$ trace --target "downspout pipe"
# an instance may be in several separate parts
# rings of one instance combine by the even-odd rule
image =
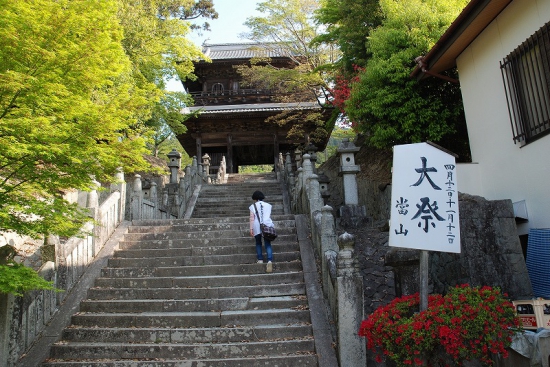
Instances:
[[[419,67],[422,73],[439,78],[444,80],[455,84],[459,84],[459,80],[440,74],[432,72],[431,71],[427,69],[427,65],[424,61],[424,57],[423,56],[419,56],[415,58],[415,61]]]

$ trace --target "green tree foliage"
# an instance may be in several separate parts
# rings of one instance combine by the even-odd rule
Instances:
[[[346,128],[336,125],[333,130],[331,134],[330,138],[324,151],[317,154],[317,164],[319,165],[327,161],[331,157],[337,153],[338,147],[345,137],[351,141],[354,141],[356,137],[356,134],[354,130],[350,128]]]
[[[117,0],[120,4],[118,16],[124,31],[122,45],[133,66],[135,80],[142,83],[140,87],[150,92],[158,101],[165,86],[165,81],[174,77],[178,77],[182,80],[192,76],[193,67],[193,61],[203,56],[200,51],[186,36],[190,31],[190,23],[179,18],[189,15],[186,10],[193,7],[197,4],[191,0]]]
[[[369,33],[381,23],[382,16],[378,0],[321,0],[321,6],[316,12],[316,18],[318,22],[326,26],[325,31],[314,39],[314,43],[321,43],[330,45],[336,44],[341,52],[341,57],[332,66],[339,73],[345,75],[353,74],[356,66],[364,67],[369,55],[367,45]]]
[[[372,55],[356,82],[352,84],[351,95],[346,104],[345,110],[358,131],[366,134],[371,144],[377,147],[390,147],[396,144],[419,142],[429,140],[441,143],[445,138],[450,139],[465,131],[465,123],[459,86],[436,78],[431,78],[420,83],[409,77],[415,65],[415,58],[426,53],[439,38],[468,2],[467,0],[412,0],[408,1],[394,0],[381,0],[380,4],[384,19],[381,26],[372,31],[369,40],[369,50]]]
[[[196,2],[192,0],[187,0],[185,6],[181,5],[177,0],[171,5],[173,9],[172,12],[181,20],[193,20],[199,18],[214,19],[218,19],[218,14],[214,8],[213,0],[197,0]],[[200,32],[210,30],[209,22],[205,22],[201,25],[192,23],[190,28]]]
[[[175,0],[0,0],[0,231],[11,231],[37,238],[52,234],[68,236],[78,233],[83,222],[89,220],[86,212],[65,200],[64,195],[69,190],[90,190],[93,180],[110,181],[119,166],[128,172],[150,169],[143,156],[147,153],[146,144],[156,126],[150,123],[155,106],[174,107],[165,111],[162,117],[169,126],[178,118],[174,115],[180,106],[174,101],[182,96],[164,95],[164,80],[171,76],[188,77],[193,70],[192,59],[201,56],[200,50],[184,37],[189,31],[189,24],[179,19],[177,12],[209,1]],[[11,262],[3,265],[1,278],[8,281],[11,291],[4,283],[0,291],[17,294],[29,289],[48,286],[33,279],[32,271]]]
[[[331,45],[319,44],[312,44],[312,40],[321,33],[320,25],[315,22],[314,13],[319,7],[319,2],[315,0],[273,0],[259,3],[256,10],[263,14],[262,16],[248,18],[245,24],[251,31],[242,35],[246,38],[264,44],[264,47],[272,47],[282,51],[284,55],[290,58],[298,65],[306,65],[306,70],[311,71],[327,62],[334,61],[338,54]]]
[[[16,296],[23,296],[25,292],[38,289],[45,290],[56,290],[52,282],[47,281],[38,275],[38,273],[32,269],[17,263],[13,262],[8,265],[0,265],[0,293],[8,294],[12,294]]]
[[[167,91],[160,101],[154,105],[150,119],[146,121],[146,125],[150,127],[154,130],[151,141],[149,145],[153,156],[158,157],[161,144],[174,136],[174,133],[185,133],[185,127],[182,123],[191,116],[189,114],[181,114],[183,108],[192,103],[190,95],[180,92],[171,92]]]
[[[63,199],[62,191],[72,189],[89,189],[93,175],[98,180],[108,179],[120,165],[134,169],[144,165],[141,155],[144,151],[144,140],[128,128],[136,121],[133,110],[146,107],[146,100],[131,80],[131,66],[120,44],[123,34],[116,17],[117,5],[115,1],[68,1],[32,0],[26,1],[2,0],[0,7],[0,231],[11,230],[36,237],[44,233],[72,234],[85,218],[84,214]]]
[[[243,83],[253,88],[269,89],[275,92],[277,102],[299,102],[316,101],[318,97],[325,97],[321,94],[327,85],[327,77],[322,66],[333,62],[340,56],[337,50],[332,44],[312,43],[312,39],[320,35],[322,26],[315,21],[314,15],[319,6],[318,0],[274,0],[259,3],[257,9],[263,16],[248,18],[245,24],[250,30],[242,36],[258,43],[261,48],[277,52],[291,60],[291,65],[280,67],[275,66],[269,58],[260,58],[253,60],[251,65],[239,67],[238,71],[243,78]],[[294,123],[294,128],[290,130],[289,136],[304,136],[299,122],[312,123],[318,127],[310,136],[312,142],[324,141],[334,126],[335,119],[330,119],[330,124],[326,125],[322,116],[319,112],[290,112],[286,111],[272,118],[268,121],[281,125]]]
[[[193,60],[203,57],[202,53],[186,36],[195,27],[186,21],[202,17],[215,19],[218,15],[215,11],[211,0],[121,0],[118,16],[124,30],[123,47],[133,66],[133,77],[138,85],[144,92],[147,100],[153,102],[141,112],[140,120],[132,128],[140,130],[151,138],[148,146],[156,157],[158,146],[175,132],[184,133],[183,120],[191,115],[181,115],[181,109],[191,102],[190,98],[182,93],[165,91],[165,81],[173,78],[183,80],[187,78],[193,79]],[[204,29],[208,28],[205,22]]]
[[[156,104],[175,107],[163,116],[170,126],[179,108],[172,95],[164,96],[164,81],[168,75],[188,76],[193,71],[192,59],[201,55],[200,50],[184,37],[189,31],[189,24],[176,18],[170,7],[196,4],[191,1],[157,0],[143,1],[119,0],[61,1],[47,0],[0,0],[0,231],[13,230],[20,234],[36,237],[50,233],[73,235],[87,218],[84,212],[63,199],[63,191],[77,189],[88,190],[94,178],[99,181],[109,181],[118,167],[122,166],[127,171],[144,170],[148,167],[142,156],[146,151],[146,142],[153,125],[147,125]]]

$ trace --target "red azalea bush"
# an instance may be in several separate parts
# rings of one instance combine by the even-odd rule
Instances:
[[[419,312],[419,294],[394,299],[390,304],[378,309],[362,322],[359,334],[367,338],[367,348],[378,353],[377,360],[382,361],[380,353],[395,361],[398,366],[422,366],[425,360],[430,366],[462,366],[463,361],[477,359],[485,366],[493,366],[491,354],[501,354],[505,359],[508,355],[506,348],[510,346],[513,334],[520,329],[520,322],[516,315],[514,306],[498,288],[485,287],[471,287],[467,284],[451,289],[447,295],[429,295],[427,310]]]

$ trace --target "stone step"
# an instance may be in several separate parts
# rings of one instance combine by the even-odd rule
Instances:
[[[317,367],[317,356],[312,352],[302,352],[294,354],[289,354],[282,356],[258,356],[235,358],[211,359],[188,359],[184,360],[180,359],[174,360],[150,360],[146,359],[141,361],[137,360],[123,360],[119,359],[95,361],[91,364],[90,362],[85,360],[65,361],[58,361],[52,360],[42,365],[45,367],[139,367],[197,367],[201,366],[216,367],[258,367],[263,366],[286,367]]]
[[[141,249],[162,248],[166,249],[175,248],[173,249],[192,247],[225,246],[231,246],[238,245],[247,247],[254,246],[255,243],[247,229],[246,238],[245,236],[230,238],[194,238],[190,239],[184,238],[147,240],[143,241],[139,240],[139,236],[121,241],[119,247],[122,249]],[[283,243],[296,243],[297,241],[296,234],[285,234],[280,232],[277,227],[278,238],[272,242],[272,246],[277,246]],[[127,235],[127,239],[132,237]]]
[[[246,239],[246,237],[250,237],[250,230],[249,225],[241,225],[243,226],[239,229],[203,231],[191,232],[176,232],[154,233],[128,233],[124,235],[124,241],[138,241],[161,240],[188,239],[224,239],[237,238]],[[296,226],[283,228],[275,227],[278,234],[283,235],[296,234]]]
[[[116,268],[103,268],[100,276],[113,278],[122,277],[156,277],[187,276],[194,277],[205,276],[228,275],[241,274],[241,275],[262,273],[265,269],[265,264],[260,264],[254,263],[252,264],[246,264],[234,265],[230,264],[218,265],[213,265],[206,267],[202,266],[170,267],[152,267],[148,268],[140,267]],[[279,272],[294,272],[301,271],[302,267],[300,262],[275,262],[273,265],[273,275]]]
[[[272,324],[280,324],[283,319],[285,323],[310,323],[309,310],[282,309],[211,311],[179,312],[157,312],[123,313],[110,312],[100,313],[79,313],[72,316],[71,321],[74,326],[90,327],[145,328],[159,327],[168,328],[216,327],[257,325],[259,320],[261,325]]]
[[[249,209],[250,205],[254,203],[250,198],[244,199],[229,198],[220,196],[216,197],[207,196],[197,198],[197,206],[205,206],[214,204],[217,202],[223,204],[219,206],[233,205],[231,207],[235,209]],[[282,196],[278,196],[271,200],[264,200],[268,203],[272,205],[272,210],[284,208],[283,207],[284,204]]]
[[[243,226],[248,229],[249,223],[249,216],[236,223],[227,223],[223,222],[215,223],[203,223],[185,224],[179,225],[175,224],[171,225],[153,226],[155,227],[147,226],[132,226],[128,228],[128,233],[166,233],[197,232],[229,230],[241,229]],[[295,228],[295,221],[291,218],[286,220],[281,220],[273,221],[275,226],[278,228]]]
[[[113,278],[103,277],[97,278],[94,285],[99,288],[179,288],[186,288],[191,287],[195,288],[210,287],[225,287],[244,286],[265,285],[288,284],[303,282],[303,274],[300,272],[282,272],[280,273],[269,273],[249,275],[243,274],[216,276],[182,276],[160,277],[135,277]]]
[[[263,356],[268,355],[279,355],[290,354],[306,350],[314,351],[313,338],[303,340],[284,340],[271,342],[225,343],[206,345],[195,345],[164,343],[135,344],[123,343],[81,343],[73,342],[66,344],[57,344],[52,347],[51,357],[55,359],[95,359],[99,358],[134,359],[154,359],[158,358],[167,359],[200,359],[207,355],[212,359],[232,358],[243,356],[249,357],[253,355]]]
[[[246,254],[255,253],[255,242],[252,240],[248,243],[236,245],[212,246],[209,247],[204,244],[201,246],[193,247],[171,248],[160,248],[156,249],[152,246],[149,248],[142,248],[140,249],[132,248],[115,251],[114,257],[119,258],[142,258],[163,257],[192,256],[212,256],[221,255]],[[277,242],[277,252],[288,252],[299,251],[299,245],[295,242]]]
[[[64,330],[63,339],[52,347],[50,358],[43,367],[213,367],[318,366],[298,243],[294,215],[284,215],[282,189],[274,174],[250,176],[250,183],[203,186],[190,219],[133,221],[115,253],[80,305],[80,312],[72,316],[72,326]],[[266,196],[266,201],[273,205],[272,217],[280,237],[273,243],[274,255],[273,272],[266,274],[266,264],[257,264],[254,241],[249,234],[249,208],[252,193],[260,189]]]
[[[126,313],[136,313],[145,311],[150,312],[205,312],[214,310],[219,311],[258,310],[290,308],[291,309],[307,309],[307,305],[305,301],[304,297],[294,296],[284,296],[280,297],[242,298],[207,299],[167,300],[90,300],[86,300],[81,303],[80,312],[88,312],[103,313],[107,312]]]
[[[145,258],[121,258],[113,257],[108,260],[108,267],[120,267],[124,268],[131,267],[151,267],[196,266],[200,265],[204,266],[230,264],[238,265],[239,264],[250,264],[255,263],[257,259],[255,251],[251,244],[250,254],[211,255],[197,256],[179,256],[167,257]],[[276,262],[300,261],[300,252],[276,252],[274,258]]]
[[[250,212],[247,210],[242,210],[238,211],[234,209],[224,208],[225,207],[208,208],[198,207],[200,208],[195,208],[192,215],[196,218],[215,218],[222,217],[230,215],[240,215],[242,216],[249,215]],[[272,212],[273,215],[283,215],[284,212],[281,208],[280,210],[274,209]]]
[[[255,286],[195,288],[161,288],[157,289],[151,288],[103,288],[93,287],[88,290],[88,299],[97,300],[103,299],[106,300],[131,300],[172,299],[180,300],[189,299],[196,299],[205,298],[209,299],[234,298],[236,294],[242,297],[271,297],[305,295],[305,287],[304,283],[291,283],[289,284],[280,284]]]
[[[237,209],[245,209],[249,210],[249,208],[254,202],[249,198],[246,199],[220,196],[211,196],[210,195],[203,197],[198,197],[195,205],[202,206],[212,206],[219,202],[220,206],[231,205],[232,208]],[[278,209],[283,208],[284,203],[282,194],[274,197],[269,200],[264,200],[268,203],[271,204],[273,209]],[[257,208],[260,208],[259,204]]]
[[[244,327],[200,328],[119,328],[77,327],[66,328],[63,333],[62,339],[68,341],[82,341],[80,342],[99,340],[107,342],[148,343],[146,342],[165,343],[224,343],[282,339],[291,336],[297,338],[312,337],[312,326],[301,322],[300,324],[284,324],[262,325]]]
[[[150,226],[152,227],[168,225],[168,226],[173,225],[199,224],[218,223],[248,223],[249,217],[248,215],[244,216],[230,216],[215,218],[201,218],[179,219],[159,219],[137,220],[132,221],[132,226]],[[295,216],[292,214],[287,214],[283,215],[272,215],[272,220],[275,222],[281,220],[294,220]]]

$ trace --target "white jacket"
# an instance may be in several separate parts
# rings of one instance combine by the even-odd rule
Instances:
[[[259,201],[255,203],[259,214],[261,217],[263,213],[263,216],[260,221],[268,226],[273,227],[274,225],[271,219],[271,215],[272,205],[263,201]],[[254,204],[249,206],[250,214],[250,226],[253,230],[254,236],[255,236],[261,233],[260,228],[260,223],[258,220],[254,206]]]

